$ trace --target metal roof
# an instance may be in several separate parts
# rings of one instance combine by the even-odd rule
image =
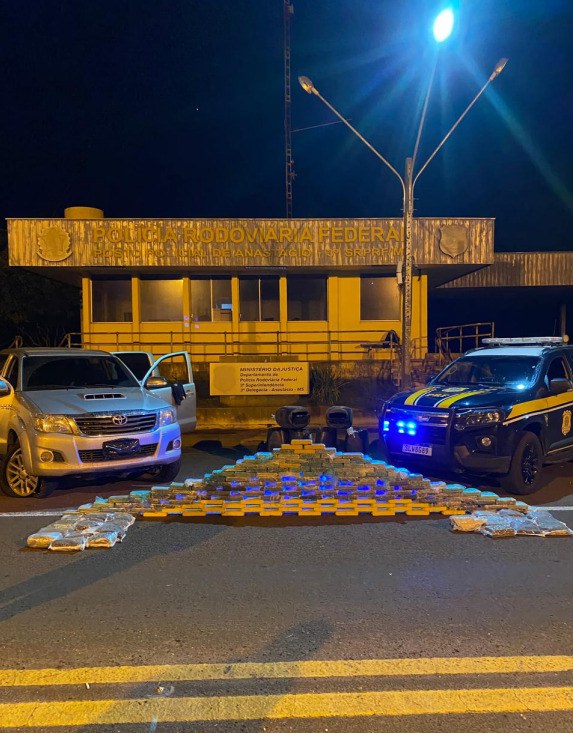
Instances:
[[[494,263],[488,266],[439,286],[444,289],[461,288],[508,287],[530,287],[573,286],[573,252],[516,252],[512,253],[495,253]]]

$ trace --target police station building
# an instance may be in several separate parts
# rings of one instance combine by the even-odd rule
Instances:
[[[401,286],[396,274],[403,255],[402,219],[317,220],[313,219],[107,219],[99,209],[73,206],[61,219],[8,219],[10,265],[19,266],[78,285],[82,293],[81,345],[111,350],[146,349],[157,355],[182,349],[191,353],[194,364],[251,360],[352,361],[387,358],[386,350],[373,347],[392,330],[401,338]],[[465,288],[482,287],[483,273],[490,269],[498,275],[494,287],[544,284],[538,273],[550,272],[548,286],[571,285],[571,253],[548,253],[531,283],[523,274],[533,261],[529,255],[519,254],[508,272],[494,253],[494,219],[415,218],[413,231],[414,261],[412,337],[414,358],[422,358],[428,349],[428,290],[467,284]],[[555,254],[568,255],[567,263],[546,259]]]

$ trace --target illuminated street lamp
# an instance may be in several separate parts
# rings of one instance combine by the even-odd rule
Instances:
[[[445,41],[452,34],[454,26],[454,13],[452,9],[448,7],[438,14],[433,25],[433,34],[436,42],[441,43]]]
[[[406,159],[404,177],[323,97],[308,77],[299,75],[299,82],[303,90],[318,97],[398,178],[402,187],[403,199],[404,261],[403,263],[402,332],[401,384],[403,390],[411,386],[411,341],[413,252],[412,242],[414,199],[414,187],[420,176],[492,81],[499,75],[507,63],[507,58],[502,58],[496,65],[491,75],[414,177],[414,167],[420,139],[425,119],[431,88],[431,83],[426,95],[416,141],[413,156]],[[453,12],[449,24],[449,32],[446,36],[448,15],[441,20],[439,26],[441,40],[445,40],[450,34],[453,28]],[[447,10],[439,15],[433,28],[435,34],[438,20]]]

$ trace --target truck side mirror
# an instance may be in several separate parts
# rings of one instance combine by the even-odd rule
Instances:
[[[163,377],[159,377],[151,376],[146,380],[145,387],[148,389],[153,389],[162,388],[168,386],[168,381]]]
[[[561,378],[551,379],[549,386],[551,394],[561,394],[569,391],[573,388],[569,380]]]
[[[2,379],[0,379],[0,398],[5,397],[10,395],[12,391],[12,387],[11,386],[6,380]]]

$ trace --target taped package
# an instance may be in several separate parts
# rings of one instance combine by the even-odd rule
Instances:
[[[36,549],[48,549],[60,552],[66,552],[81,551],[87,548],[110,548],[125,538],[128,529],[135,521],[135,516],[122,512],[101,512],[84,515],[80,512],[66,514],[27,538],[27,546]]]
[[[499,538],[504,537],[512,537],[516,535],[516,530],[514,523],[519,520],[519,518],[510,516],[503,516],[499,513],[487,519],[480,528],[479,531],[486,536]]]
[[[527,516],[533,519],[544,536],[573,536],[573,531],[563,522],[558,520],[554,517],[546,510],[533,510]]]
[[[48,528],[44,528],[31,535],[27,539],[27,546],[33,548],[48,549],[53,542],[62,538],[63,536],[62,532],[48,530]]]
[[[114,546],[118,540],[118,531],[103,530],[94,533],[87,538],[86,543],[86,548],[110,548]]]
[[[462,532],[477,532],[485,523],[487,519],[477,517],[473,514],[469,515],[455,515],[450,517],[450,521],[452,530]]]
[[[81,534],[71,534],[55,540],[50,544],[49,549],[52,551],[61,551],[65,552],[76,551],[81,551],[85,549],[86,545],[86,536]]]
[[[496,538],[520,536],[538,536],[542,537],[559,536],[573,536],[573,531],[562,522],[556,519],[546,510],[531,510],[525,515],[519,511],[511,509],[503,509],[496,512],[484,510],[475,511],[468,515],[454,516],[450,517],[451,528],[455,531],[466,532],[480,532],[486,536]]]

